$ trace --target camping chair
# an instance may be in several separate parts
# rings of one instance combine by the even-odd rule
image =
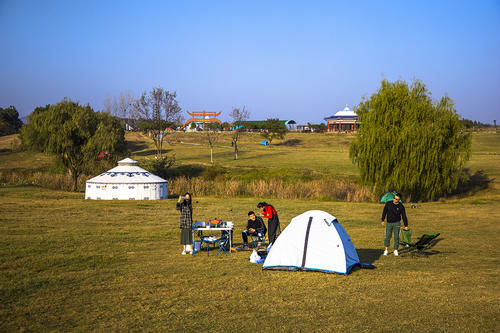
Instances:
[[[221,237],[217,238],[216,236],[200,236],[201,241],[203,246],[203,244],[205,244],[207,249],[207,256],[209,256],[209,247],[210,243],[214,244],[214,245],[219,247],[218,252],[217,250],[216,256],[221,252],[223,252],[227,256],[227,252],[226,248],[228,244],[229,240],[229,233],[224,231],[223,230]]]
[[[401,228],[400,231],[400,240],[401,238],[400,244],[406,247],[409,247],[411,243],[411,237],[412,231],[411,229],[405,230]]]
[[[425,250],[432,248],[437,242],[436,238],[441,234],[439,233],[435,234],[424,234],[419,238],[417,242],[413,243],[409,242],[401,242],[405,247],[399,252],[402,254],[407,254],[426,255]],[[404,233],[403,236],[404,238]]]
[[[262,240],[263,241],[259,242],[259,237],[256,235],[250,234],[251,240],[251,248],[258,248],[258,247],[260,242],[261,245],[262,246],[267,244],[266,241],[266,234],[265,232],[262,238]]]

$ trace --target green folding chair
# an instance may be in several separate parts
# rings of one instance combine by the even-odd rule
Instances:
[[[433,247],[439,240],[435,239],[441,234],[439,232],[435,234],[423,234],[415,243],[409,242],[400,242],[405,246],[400,252],[400,254],[406,254],[427,255],[432,253],[426,253],[425,251]],[[438,251],[433,252],[438,254]],[[411,232],[410,235],[411,237]]]

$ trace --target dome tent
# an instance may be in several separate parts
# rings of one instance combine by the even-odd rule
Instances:
[[[272,246],[263,265],[263,270],[308,270],[335,273],[348,274],[354,266],[359,265],[364,268],[368,264],[361,264],[356,250],[350,238],[345,230],[335,217],[323,211],[315,210],[311,210],[293,218],[290,223],[280,235]]]
[[[118,162],[118,166],[86,181],[86,186],[85,199],[108,200],[153,200],[166,199],[168,196],[168,181],[138,166],[137,161],[127,158]]]

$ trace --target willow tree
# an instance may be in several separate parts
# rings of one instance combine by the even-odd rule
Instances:
[[[363,183],[374,186],[380,191],[396,189],[411,197],[412,200],[434,200],[456,189],[465,163],[470,158],[471,144],[471,135],[466,132],[454,107],[454,102],[447,96],[441,98],[439,102],[433,103],[429,92],[421,81],[416,81],[410,86],[404,81],[389,82],[384,79],[378,91],[368,99],[362,101],[357,110],[361,123],[361,127],[356,138],[350,145],[350,157],[359,168],[361,177]]]
[[[71,175],[73,183],[73,190],[77,189],[78,178],[83,172],[88,171],[95,167],[99,153],[106,152],[112,159],[116,159],[126,151],[126,144],[124,136],[124,132],[118,119],[107,114],[94,112],[89,105],[83,106],[71,101],[65,100],[55,105],[50,105],[36,108],[28,118],[28,123],[21,128],[21,138],[24,148],[54,154],[62,163]]]

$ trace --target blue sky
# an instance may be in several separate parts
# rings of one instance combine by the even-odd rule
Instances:
[[[253,120],[272,117],[317,123],[346,105],[355,105],[376,91],[382,79],[411,81],[417,78],[423,81],[436,99],[447,93],[456,103],[457,113],[466,118],[491,123],[496,119],[500,122],[500,1],[356,1],[354,5],[346,1],[45,1],[0,0],[0,107],[14,105],[24,117],[37,106],[55,103],[66,97],[90,105],[96,110],[103,109],[106,96],[116,97],[122,92],[130,92],[136,95],[157,86],[177,92],[180,106],[186,111],[221,111],[224,120],[233,107],[247,107]]]

